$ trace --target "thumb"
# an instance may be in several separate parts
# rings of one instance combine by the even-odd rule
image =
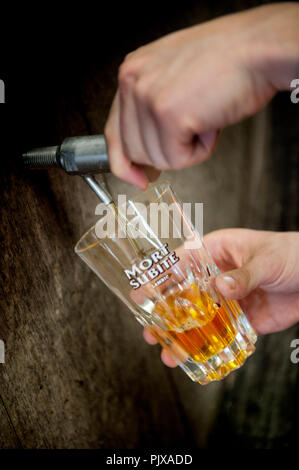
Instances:
[[[230,299],[241,299],[245,297],[251,293],[256,288],[261,285],[264,280],[264,271],[257,261],[258,260],[251,260],[243,266],[237,269],[226,272],[216,277],[215,281],[217,287],[221,294]]]

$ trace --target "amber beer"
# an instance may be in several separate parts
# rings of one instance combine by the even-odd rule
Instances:
[[[154,313],[164,320],[168,330],[168,339],[170,338],[186,353],[186,357],[192,358],[195,362],[204,363],[219,353],[234,342],[237,334],[237,331],[231,320],[227,305],[214,302],[212,298],[204,291],[200,290],[199,286],[192,284],[189,288],[166,297],[166,302],[157,302],[154,309]],[[241,351],[228,363],[222,366],[220,370],[211,372],[207,379],[212,380],[219,380],[230,371],[241,366],[244,361],[255,349]],[[165,332],[156,326],[149,329],[152,335],[160,341],[165,341]],[[242,313],[237,302],[226,299],[226,303],[228,303],[237,316]]]

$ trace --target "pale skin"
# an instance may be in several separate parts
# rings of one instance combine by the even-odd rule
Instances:
[[[289,90],[291,81],[299,76],[299,3],[283,3],[264,6],[227,16],[173,33],[140,48],[128,55],[119,69],[119,84],[104,131],[107,142],[111,168],[114,174],[123,180],[145,190],[148,183],[146,168],[153,168],[157,171],[184,168],[203,162],[212,155],[221,129],[257,112],[265,106],[279,90]],[[299,321],[299,233],[279,233],[238,229],[228,229],[209,233],[204,239],[215,261],[224,273],[216,279],[217,288],[227,297],[241,300],[242,305],[257,332],[263,334],[282,330]],[[161,358],[169,366],[177,365],[164,349]],[[146,330],[143,336],[153,345],[155,341]]]

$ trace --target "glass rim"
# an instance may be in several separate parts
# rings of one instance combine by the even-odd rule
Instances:
[[[130,202],[141,202],[142,197],[148,192],[152,191],[156,187],[165,185],[167,187],[161,194],[156,201],[150,201],[146,206],[150,203],[159,201],[164,193],[165,193],[167,189],[171,188],[170,181],[166,180],[161,180],[163,181],[149,183],[148,188],[144,191],[136,193],[136,195],[128,198],[126,202],[120,205],[118,208],[119,209],[130,204]],[[75,253],[79,255],[79,254],[88,250],[92,248],[98,244],[101,244],[105,239],[98,238],[92,243],[87,246],[80,248],[79,247],[92,231],[96,237],[95,228],[97,222],[87,229],[84,233],[79,239],[75,245],[74,249]]]

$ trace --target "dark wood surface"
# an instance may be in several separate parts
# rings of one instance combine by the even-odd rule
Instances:
[[[257,351],[244,367],[221,382],[204,387],[193,383],[179,370],[170,370],[160,363],[160,347],[150,347],[143,341],[140,327],[129,312],[74,254],[73,245],[95,219],[96,198],[79,177],[70,177],[58,170],[28,173],[22,167],[18,158],[20,151],[32,146],[57,144],[67,136],[101,133],[115,89],[117,69],[125,54],[140,45],[176,29],[209,19],[220,14],[255,5],[256,2],[216,2],[213,7],[201,2],[192,2],[170,9],[152,6],[135,21],[109,13],[105,19],[106,29],[97,31],[91,19],[91,36],[81,43],[76,35],[67,41],[67,29],[62,45],[50,40],[41,58],[35,49],[24,60],[26,75],[17,88],[19,95],[13,97],[15,77],[9,90],[12,104],[8,111],[8,124],[14,128],[14,140],[10,138],[8,152],[3,152],[1,178],[1,253],[0,338],[6,342],[6,364],[0,364],[0,448],[82,448],[206,446],[255,448],[295,447],[297,440],[299,366],[290,363],[290,341],[299,337],[298,325],[284,332],[259,338]],[[204,202],[204,232],[219,228],[239,226],[273,230],[299,230],[298,196],[299,107],[290,102],[288,93],[276,97],[269,107],[256,116],[224,131],[213,158],[199,167],[165,174],[183,200]],[[132,189],[109,175],[106,180],[112,193],[131,193]]]

